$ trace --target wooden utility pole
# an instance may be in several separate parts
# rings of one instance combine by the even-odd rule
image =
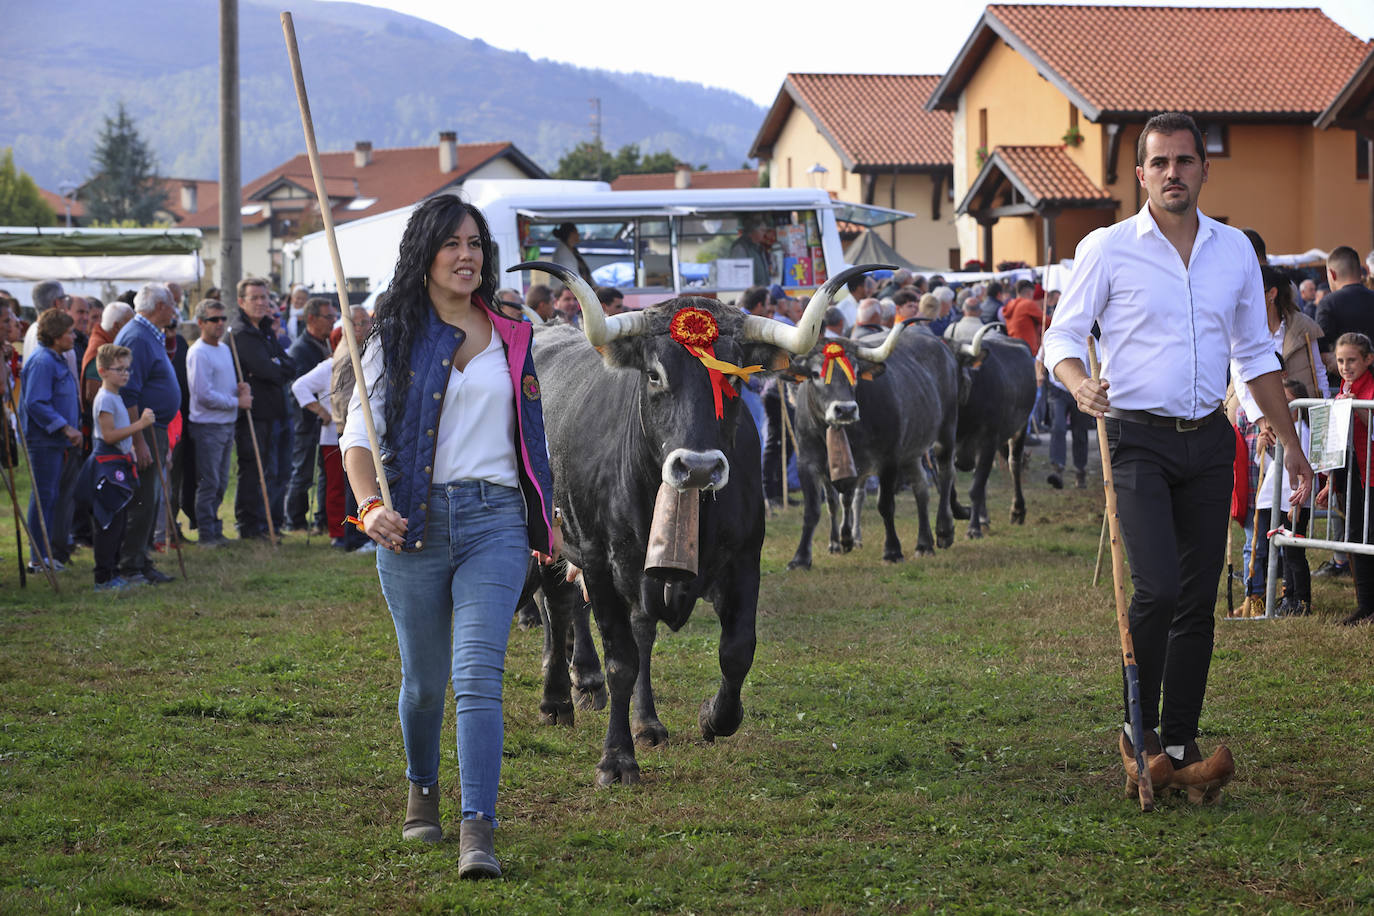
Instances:
[[[242,241],[240,192],[241,187],[238,26],[238,0],[220,0],[220,180],[219,189],[220,221],[219,284],[223,297],[235,297],[237,285],[242,275],[241,247]]]

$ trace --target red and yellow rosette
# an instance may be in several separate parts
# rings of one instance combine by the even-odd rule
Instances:
[[[854,369],[841,344],[834,342],[825,343],[823,350],[822,378],[825,385],[830,383],[835,365],[838,364],[851,385],[855,384],[856,376]]]
[[[719,337],[718,326],[711,312],[693,307],[679,309],[669,324],[669,335],[702,363],[707,370],[711,381],[716,418],[723,418],[723,397],[732,399],[738,396],[727,376],[735,376],[746,382],[750,375],[763,370],[762,366],[741,367],[716,359],[713,348]]]

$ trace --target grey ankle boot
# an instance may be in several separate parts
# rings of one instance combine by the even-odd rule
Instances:
[[[439,792],[437,786],[422,787],[410,782],[407,807],[402,835],[404,840],[420,840],[432,843],[438,843],[442,838],[439,810]]]
[[[460,878],[473,878],[500,877],[502,871],[494,854],[493,839],[493,823],[485,818],[463,819],[460,826],[460,847],[459,874]]]

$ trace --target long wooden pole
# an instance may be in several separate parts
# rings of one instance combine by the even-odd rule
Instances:
[[[155,462],[158,468],[160,482],[163,489],[163,498],[162,502],[165,510],[167,529],[167,538],[173,545],[176,552],[179,566],[183,581],[188,581],[181,546],[174,515],[172,511],[167,473],[157,444],[155,431],[151,431],[150,438]]]
[[[1137,782],[1141,811],[1152,811],[1154,806],[1154,792],[1146,756],[1138,666],[1133,647],[1133,639],[1129,628],[1128,607],[1125,589],[1125,561],[1110,454],[1107,438],[1105,416],[1097,418],[1097,429],[1106,501],[1106,512],[1109,524],[1116,612],[1124,674],[1126,680],[1129,716],[1137,767]],[[1100,368],[1094,342],[1090,336],[1087,343],[1091,374],[1094,380],[1100,379]]]
[[[19,421],[16,425],[17,436],[26,461],[29,466],[32,486],[31,493],[37,512],[42,541],[46,549],[46,561],[40,564],[55,592],[60,593],[55,571],[52,567],[53,560],[52,548],[43,511],[41,499],[38,493],[36,480],[32,480],[33,463],[23,428],[23,423]],[[17,405],[14,401],[14,393],[12,387],[9,393],[11,407],[17,419],[19,415]],[[32,544],[33,536],[30,530],[29,535]]]
[[[1092,587],[1097,587],[1108,535],[1109,519],[1104,511],[1104,516],[1100,534],[1097,554],[1092,581]]]
[[[6,482],[14,513],[15,521],[16,555],[20,588],[27,587],[27,574],[23,554],[23,545],[21,527],[26,528],[23,523],[17,499],[17,491],[11,475],[17,466],[17,456],[11,456],[9,444],[9,415],[4,403],[0,400],[0,443],[3,443],[3,455],[4,465],[7,471]],[[8,372],[8,368],[0,367],[0,371]]]
[[[291,12],[282,12],[281,20],[295,88],[309,160],[316,187],[318,205],[330,253],[341,310],[349,309],[347,297],[347,281],[342,265],[315,135]],[[362,366],[360,353],[351,320],[342,321],[343,337],[346,342],[355,377],[356,392],[362,408],[362,414],[380,494],[386,509],[394,508],[383,464]]]
[[[260,450],[252,415],[251,407],[245,408],[246,416],[255,462],[257,468],[263,502],[266,515],[266,522],[271,543],[275,548],[277,541],[272,516],[271,504],[265,480],[265,471],[262,463]],[[242,384],[245,380],[242,371],[232,330],[227,335],[234,364],[238,383]]]

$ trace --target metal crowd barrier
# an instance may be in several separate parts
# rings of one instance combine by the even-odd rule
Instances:
[[[1274,462],[1278,465],[1274,478],[1270,528],[1275,532],[1268,536],[1269,544],[1265,590],[1265,613],[1263,617],[1247,619],[1275,619],[1279,548],[1286,546],[1374,555],[1374,544],[1368,543],[1371,521],[1371,499],[1363,499],[1363,514],[1358,520],[1345,516],[1345,541],[1331,538],[1331,520],[1335,513],[1334,500],[1328,499],[1328,509],[1324,512],[1326,524],[1326,538],[1294,536],[1278,523],[1280,508],[1288,508],[1282,500],[1284,448],[1280,441],[1274,445]],[[1352,400],[1352,421],[1345,452],[1344,467],[1348,472],[1356,464],[1354,417],[1362,413],[1367,429],[1374,429],[1374,400]],[[1360,485],[1360,480],[1370,481],[1371,458],[1374,454],[1374,448],[1366,448],[1363,475],[1346,473],[1344,506],[1349,507],[1353,488]],[[1308,511],[1308,530],[1315,535],[1318,512],[1315,501],[1318,488],[1315,480],[1306,507]],[[1290,401],[1290,408],[1307,408],[1334,403],[1331,399],[1307,398]],[[1358,540],[1349,540],[1356,525],[1361,536]],[[1256,531],[1253,536],[1257,538],[1267,533]]]

